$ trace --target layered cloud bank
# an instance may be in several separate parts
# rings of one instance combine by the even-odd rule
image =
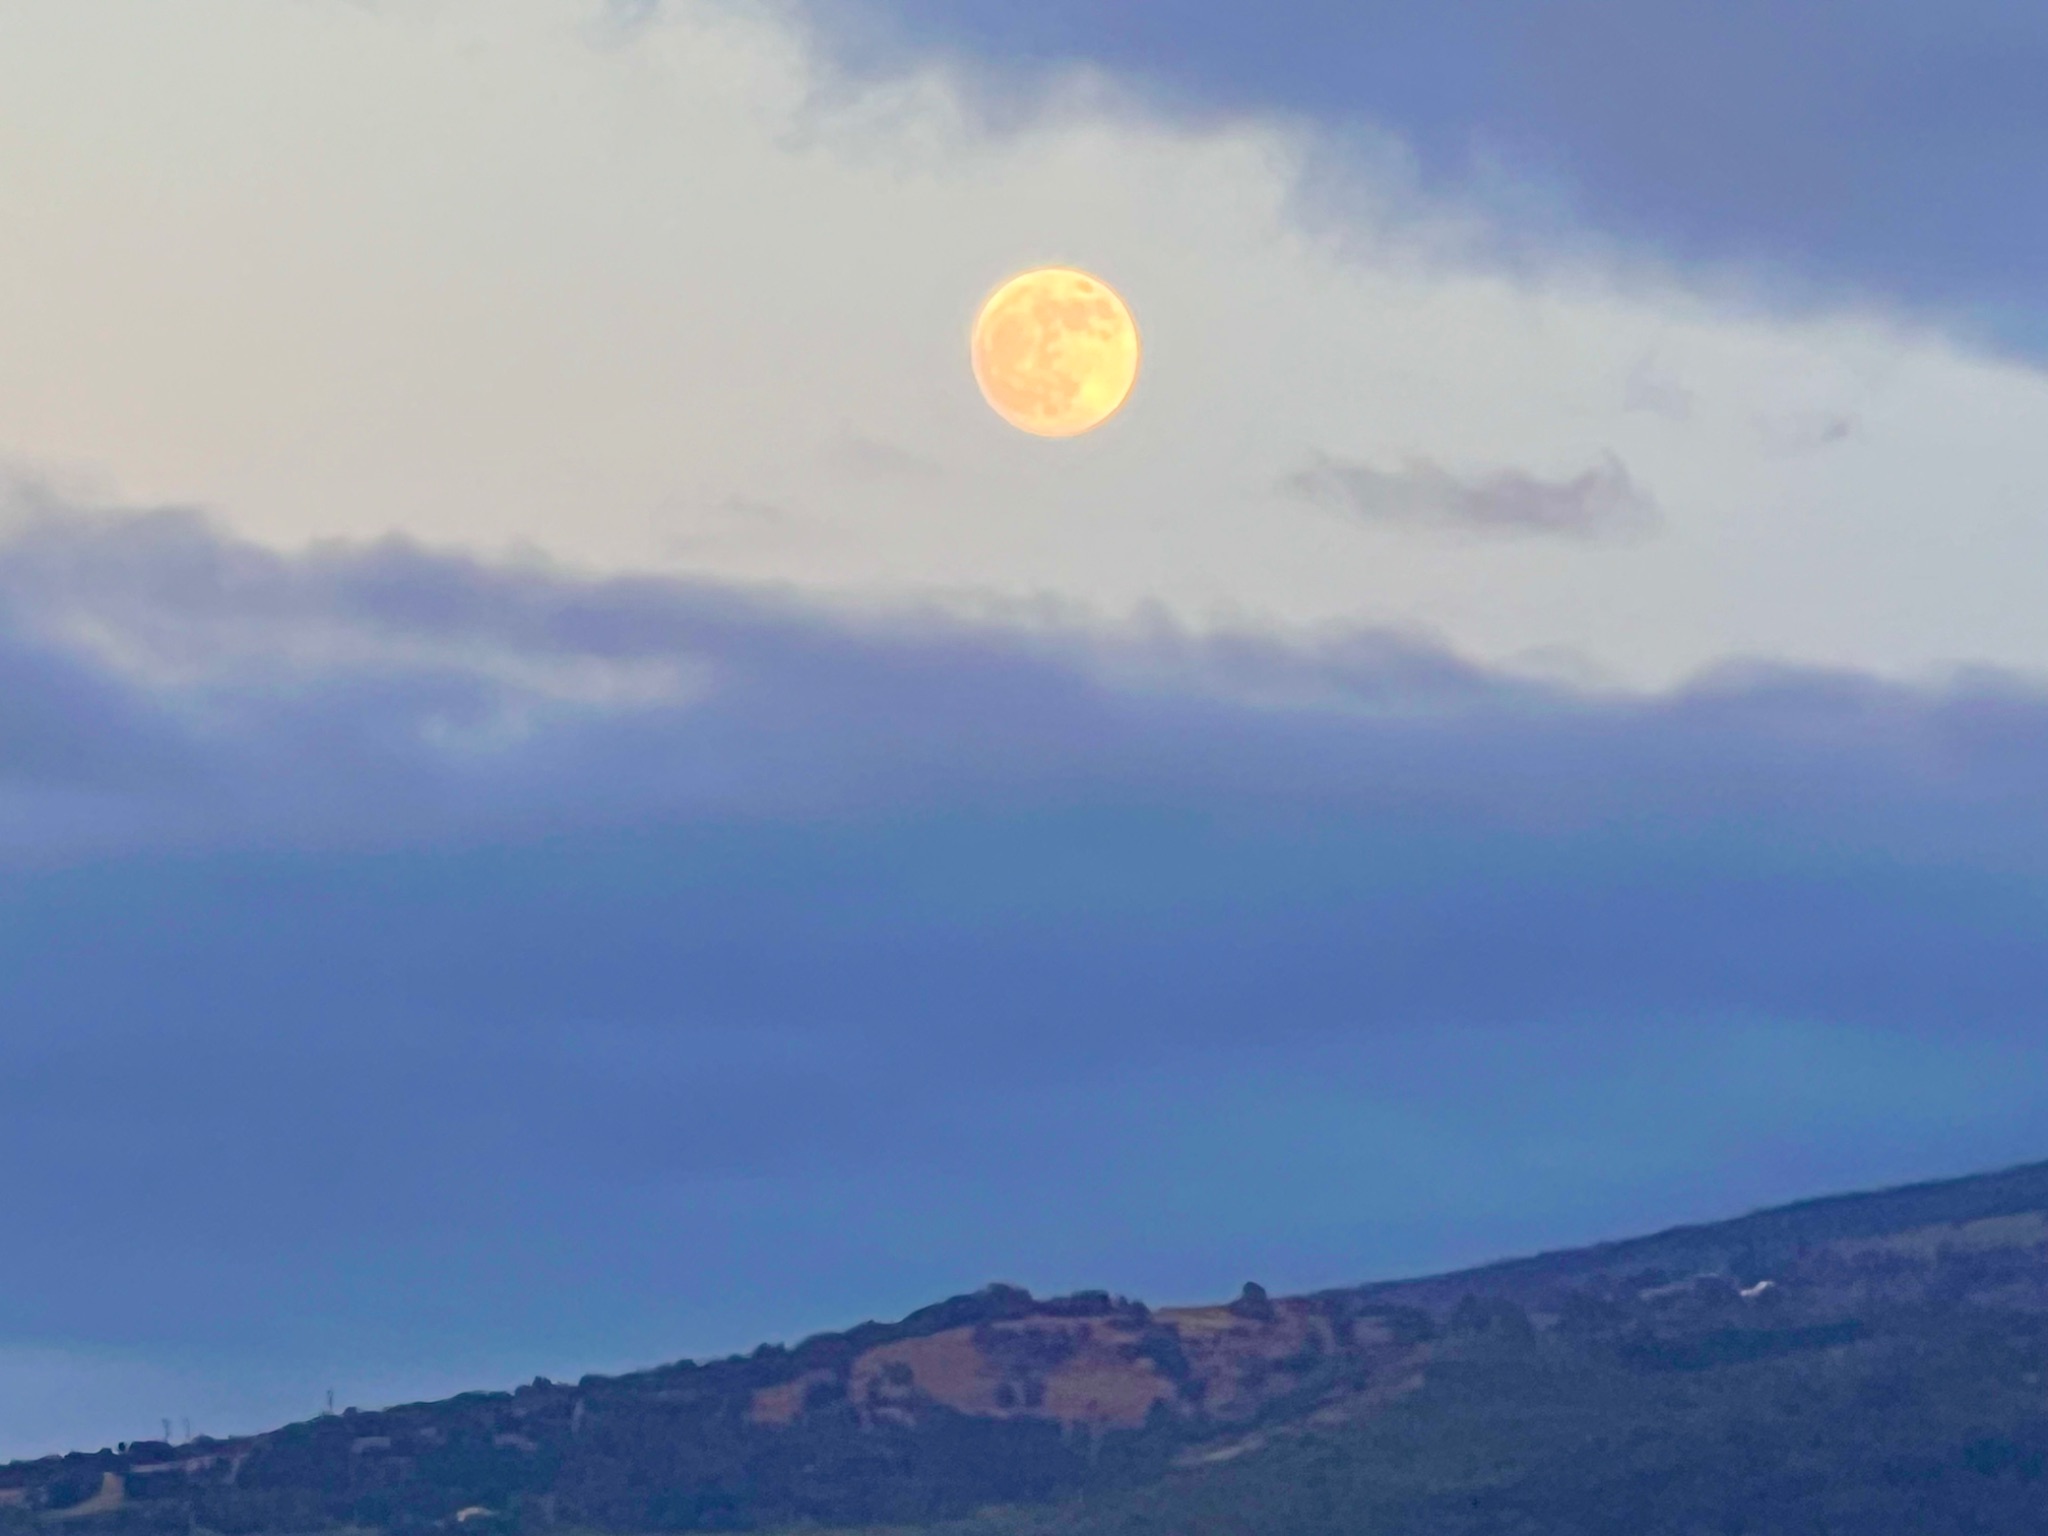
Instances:
[[[1953,664],[2048,665],[2048,620],[2030,574],[2048,562],[2048,390],[2030,369],[1987,359],[1870,307],[1778,318],[1644,265],[1539,251],[1496,263],[1483,211],[1419,191],[1400,163],[1278,111],[1187,121],[1150,112],[1102,76],[1079,76],[997,120],[974,85],[936,66],[873,80],[839,74],[776,12],[693,3],[629,10],[576,0],[421,0],[373,7],[260,0],[83,0],[0,16],[0,189],[10,222],[0,261],[0,450],[97,498],[200,505],[281,548],[316,536],[403,533],[495,551],[528,546],[599,570],[683,572],[984,611],[992,601],[1053,601],[1120,618],[1156,605],[1191,625],[1317,622],[1402,629],[1483,661],[1660,687],[1736,656],[1921,676]],[[994,282],[1040,259],[1098,268],[1130,296],[1149,344],[1146,375],[1129,412],[1096,438],[1055,447],[1012,434],[977,399],[964,359],[967,318]],[[1500,527],[1605,530],[1623,521],[1631,537],[1474,539]]]
[[[1166,620],[1093,627],[1037,613],[974,624],[938,610],[831,606],[784,591],[653,576],[590,577],[537,561],[492,562],[396,539],[281,554],[182,513],[90,513],[33,500],[0,550],[8,709],[1,846],[18,861],[96,848],[404,846],[478,835],[636,824],[1032,812],[1090,802],[1238,817],[1319,837],[1327,818],[1537,838],[1755,836],[1772,828],[1780,859],[2030,860],[2045,822],[2034,789],[2048,739],[2048,694],[2026,677],[1981,669],[1929,686],[1793,668],[1733,667],[1659,696],[1607,692],[1485,669],[1395,632],[1189,629]]]
[[[1515,678],[1373,631],[1300,638],[889,616],[690,580],[587,576],[386,542],[283,555],[181,515],[86,515],[45,505],[0,548],[0,993],[0,1158],[37,1258],[11,1282],[0,1326],[45,1377],[88,1342],[62,1435],[144,1433],[163,1412],[227,1429],[313,1408],[328,1384],[359,1401],[730,1346],[1008,1274],[1045,1287],[1113,1281],[1160,1296],[1223,1292],[1254,1251],[1271,1281],[1304,1285],[1425,1266],[1803,1191],[2024,1156],[2042,1108],[2030,1031],[2041,993],[2048,696],[1990,673],[1935,688],[1792,670],[1734,672],[1649,700]],[[135,1382],[177,1399],[138,1409]]]

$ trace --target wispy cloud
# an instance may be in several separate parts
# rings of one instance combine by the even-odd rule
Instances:
[[[926,481],[945,478],[945,468],[932,458],[884,440],[848,433],[821,450],[818,456],[821,465],[856,481],[890,484]]]
[[[1623,402],[1624,410],[1646,412],[1680,423],[1692,420],[1697,404],[1697,393],[1662,371],[1655,353],[1641,357],[1628,374],[1624,387]]]
[[[1855,417],[1838,411],[1810,410],[1776,415],[1757,415],[1753,423],[1758,440],[1765,452],[1775,457],[1794,457],[1814,452],[1845,441],[1855,435],[1859,425]]]
[[[1489,535],[1538,535],[1588,539],[1640,532],[1655,524],[1656,502],[1612,453],[1577,475],[1549,479],[1515,468],[1460,475],[1427,458],[1412,458],[1396,471],[1320,453],[1313,463],[1283,479],[1282,490],[1366,522]]]

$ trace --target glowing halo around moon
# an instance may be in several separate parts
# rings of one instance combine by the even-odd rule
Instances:
[[[1044,267],[1020,273],[999,286],[984,303],[972,327],[971,354],[975,377],[990,406],[1010,424],[1041,437],[1073,437],[1095,429],[1119,410],[1129,396],[1139,371],[1140,341],[1131,313],[1117,292],[1094,275],[1067,267]]]

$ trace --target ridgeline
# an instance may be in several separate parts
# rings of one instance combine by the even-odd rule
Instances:
[[[1228,1305],[1156,1309],[1102,1292],[1045,1300],[1000,1284],[882,1323],[721,1360],[318,1418],[247,1438],[141,1443],[0,1467],[0,1536],[66,1527],[77,1536],[276,1536],[323,1531],[518,1533],[946,1528],[950,1536],[1486,1536],[2039,1532],[2048,1522],[2048,1163],[1991,1175],[1831,1199],[1448,1275],[1274,1299],[1253,1284]]]

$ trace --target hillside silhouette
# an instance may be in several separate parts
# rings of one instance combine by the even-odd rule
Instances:
[[[1157,1308],[1099,1291],[1046,1300],[1001,1284],[883,1322],[727,1359],[316,1418],[250,1437],[131,1444],[0,1467],[0,1530],[255,1535],[323,1531],[605,1532],[946,1527],[957,1536],[1206,1536],[1210,1533],[2000,1532],[2042,1529],[2048,1487],[2048,1163],[1995,1174],[1802,1203],[1727,1221],[1425,1278],[1273,1298],[1253,1284],[1225,1305]]]

